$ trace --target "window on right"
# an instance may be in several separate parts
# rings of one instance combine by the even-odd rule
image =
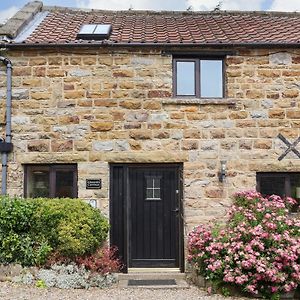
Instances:
[[[278,195],[281,197],[291,197],[297,200],[299,204],[300,198],[300,173],[273,173],[257,173],[257,189],[263,196]]]
[[[223,59],[216,59],[184,58],[174,58],[173,63],[173,78],[174,96],[179,97],[211,98],[224,98],[224,63]]]

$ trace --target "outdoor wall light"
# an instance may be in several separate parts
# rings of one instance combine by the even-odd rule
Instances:
[[[219,180],[220,182],[224,182],[226,177],[226,162],[227,161],[223,160],[220,162],[221,164],[219,176]]]

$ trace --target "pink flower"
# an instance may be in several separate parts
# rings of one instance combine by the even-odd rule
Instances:
[[[212,294],[212,287],[208,287],[207,290],[207,294],[210,295]]]

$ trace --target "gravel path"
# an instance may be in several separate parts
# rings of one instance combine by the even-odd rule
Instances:
[[[208,296],[206,292],[193,286],[188,289],[139,289],[135,288],[121,289],[116,286],[108,289],[104,289],[92,288],[87,290],[77,289],[70,289],[70,290],[54,288],[40,288],[7,282],[0,282],[0,300],[69,300],[128,300],[126,299],[135,300],[179,300],[194,300],[198,299],[215,300],[224,300],[225,298],[219,295]],[[227,297],[226,300],[234,299],[236,300],[239,298],[231,298]]]

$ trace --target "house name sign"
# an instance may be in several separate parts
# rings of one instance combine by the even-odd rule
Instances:
[[[102,183],[101,179],[86,179],[86,189],[101,189],[102,187]]]

